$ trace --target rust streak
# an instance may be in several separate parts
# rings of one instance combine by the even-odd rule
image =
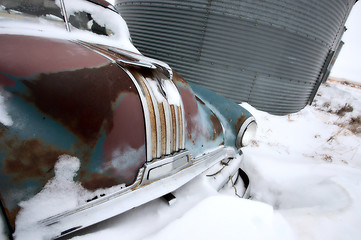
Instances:
[[[172,124],[172,140],[173,138],[172,145],[172,150],[173,152],[177,150],[176,143],[176,138],[177,138],[176,134],[176,130],[177,126],[176,127],[177,121],[176,123],[175,109],[174,105],[170,105],[171,110]]]
[[[222,125],[221,124],[217,117],[215,116],[213,112],[212,113],[209,117],[210,120],[212,124],[213,133],[212,138],[214,140],[223,133]]]
[[[187,81],[180,75],[175,71],[173,71],[173,82],[182,84],[183,85],[189,87],[189,85]]]
[[[238,132],[241,126],[246,119],[248,117],[245,115],[240,116],[237,120],[236,125],[235,123],[235,128],[236,132]]]
[[[82,179],[82,183],[81,183],[83,187],[89,190],[94,190],[102,188],[108,188],[121,184],[119,178],[105,175],[103,172],[102,174],[96,173],[92,173],[89,179],[83,180]]]
[[[35,104],[41,111],[57,120],[61,123],[77,136],[85,143],[93,147],[97,141],[103,123],[107,123],[107,129],[112,129],[112,105],[122,92],[136,92],[136,88],[129,88],[129,77],[119,68],[114,64],[110,64],[105,66],[97,68],[85,69],[48,74],[40,74],[37,79],[29,81],[23,80],[24,85],[26,85],[30,91],[28,96],[25,96],[25,99]]]
[[[151,132],[152,138],[151,136],[152,146],[152,158],[156,158],[157,154],[157,138],[156,123],[156,119],[153,104],[149,91],[144,82],[145,81],[144,77],[135,71],[132,71],[132,75],[133,74],[140,85],[147,100],[147,105],[148,105],[150,120],[151,128]]]
[[[51,176],[53,167],[58,159],[59,156],[63,154],[71,154],[67,152],[50,145],[46,144],[40,140],[35,138],[26,140],[21,140],[16,137],[12,138],[4,141],[7,151],[4,151],[7,153],[4,158],[4,168],[7,173],[11,174],[13,181],[29,180],[29,178],[41,178],[44,185]]]
[[[166,153],[166,129],[165,114],[163,104],[159,103],[158,105],[160,118],[161,126],[161,147],[162,155],[165,155]]]

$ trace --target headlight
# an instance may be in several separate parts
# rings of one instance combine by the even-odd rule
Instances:
[[[253,117],[249,117],[251,118],[246,119],[244,123],[242,125],[238,133],[236,140],[236,146],[238,149],[242,147],[247,146],[254,138],[256,134],[257,128],[257,124],[254,118]]]

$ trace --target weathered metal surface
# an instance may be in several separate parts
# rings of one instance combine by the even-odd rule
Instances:
[[[19,77],[27,77],[35,74],[55,72],[99,66],[108,63],[108,60],[101,56],[78,45],[65,41],[30,36],[16,35],[1,35],[0,42],[1,49],[0,68],[0,83],[3,84],[2,75],[7,74]],[[39,51],[39,49],[47,49],[47,52]]]
[[[176,0],[116,0],[116,6],[127,23],[135,46],[144,54],[167,62],[188,81],[202,85],[238,103],[245,101],[260,109],[276,114],[285,114],[298,111],[308,103],[322,76],[320,75],[329,51],[335,51],[342,35],[344,24],[355,0],[287,1],[275,0],[240,1],[230,0],[192,0],[186,1]]]
[[[228,157],[235,157],[236,153],[234,143],[231,148],[225,148],[225,130],[215,112],[209,108],[208,104],[195,95],[189,84],[169,67],[166,63],[111,46],[91,44],[81,41],[70,41],[28,36],[10,35],[0,35],[0,96],[3,110],[11,121],[0,120],[0,195],[2,211],[6,213],[13,230],[20,202],[32,198],[54,175],[54,167],[60,156],[65,154],[77,157],[80,161],[80,168],[74,180],[88,190],[98,189],[97,193],[75,207],[40,221],[35,220],[28,223],[47,228],[47,237],[54,237],[72,232],[121,213],[176,189],[209,167]],[[115,188],[100,190],[115,186]]]
[[[203,104],[210,108],[215,114],[221,123],[227,133],[225,136],[225,140],[224,145],[229,146],[234,146],[236,139],[238,133],[242,125],[248,118],[252,117],[251,113],[246,110],[242,107],[232,101],[228,100],[228,99],[194,83],[190,83],[190,85],[195,94],[200,100]],[[215,131],[219,131],[221,130],[214,126]]]
[[[60,155],[67,154],[78,157],[82,163],[77,180],[87,189],[105,188],[121,184],[129,185],[134,182],[139,170],[145,162],[145,126],[142,107],[137,90],[128,75],[118,66],[102,56],[74,43],[64,41],[22,36],[6,36],[0,36],[0,51],[8,59],[1,57],[0,65],[1,79],[1,95],[6,96],[5,107],[13,121],[13,125],[7,126],[0,124],[0,180],[1,195],[12,225],[18,210],[17,203],[29,198],[39,191],[53,175],[53,168]],[[49,52],[42,51],[44,46],[49,48]]]
[[[220,122],[213,112],[201,101],[197,99],[191,87],[180,75],[173,71],[173,78],[174,82],[178,88],[181,95],[184,107],[186,126],[185,136],[186,138],[186,148],[191,152],[193,156],[197,156],[208,150],[224,144],[224,138],[222,126]]]
[[[143,107],[149,118],[147,122],[149,126],[146,130],[150,132],[147,137],[147,141],[149,149],[147,154],[151,157],[146,160],[151,161],[176,152],[184,148],[184,124],[183,117],[184,119],[183,103],[180,98],[177,102],[173,102],[179,93],[172,80],[173,78],[173,73],[167,64],[154,59],[147,58],[141,55],[129,52],[116,48],[108,48],[105,46],[89,44],[80,41],[79,43],[104,55],[116,62],[121,58],[123,62],[120,65],[134,78],[133,82],[139,86],[141,95],[144,96],[146,108]],[[135,64],[123,64],[124,60]]]

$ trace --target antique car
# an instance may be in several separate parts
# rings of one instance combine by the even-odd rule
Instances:
[[[44,229],[42,238],[57,238],[107,219],[152,200],[169,194],[209,168],[225,161],[222,168],[231,166],[232,160],[242,158],[241,148],[249,143],[255,134],[257,125],[252,115],[239,105],[204,88],[187,82],[164,62],[143,56],[132,44],[126,23],[111,4],[102,0],[0,0],[0,174],[1,222],[2,228],[10,238],[19,236],[18,232],[27,228],[32,230],[36,226]],[[61,202],[54,206],[55,212],[46,210],[41,201],[31,201],[55,186],[55,193],[65,192],[65,196],[53,198]],[[231,174],[215,181],[219,190],[231,178],[238,177],[248,186],[247,179],[238,162],[234,161]],[[71,194],[67,186],[72,186],[84,192],[77,202],[70,204],[67,199]],[[22,211],[28,208],[41,215],[27,218],[27,225],[23,227],[21,219]],[[45,203],[52,204],[49,198]]]

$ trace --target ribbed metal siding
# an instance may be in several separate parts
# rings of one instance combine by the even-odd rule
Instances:
[[[203,0],[181,1],[119,0],[116,6],[128,24],[134,44],[143,54],[165,61],[182,75],[186,80],[200,84],[237,102],[245,101],[258,108],[274,114],[284,114],[300,111],[309,101],[321,77],[321,70],[329,53],[336,49],[343,31],[345,21],[355,1],[351,0],[283,1],[267,1]]]

